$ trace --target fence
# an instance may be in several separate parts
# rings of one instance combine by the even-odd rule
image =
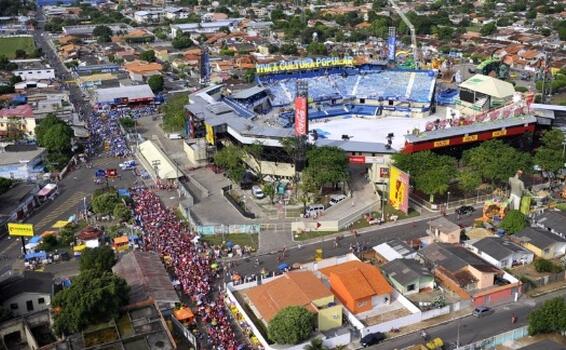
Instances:
[[[481,340],[477,342],[459,347],[460,350],[483,350],[494,349],[496,346],[501,345],[507,342],[515,340],[528,336],[528,326],[524,326],[498,335],[492,337]]]
[[[177,331],[185,337],[193,346],[195,350],[198,350],[198,343],[196,338],[192,332],[173,316],[169,318],[171,320],[173,325],[177,330]]]
[[[236,198],[234,198],[230,192],[231,190],[231,185],[222,188],[222,193],[223,195],[234,208],[243,216],[250,219],[255,219],[255,214],[246,210]],[[245,206],[245,201],[241,203]]]
[[[231,234],[235,233],[252,234],[260,234],[261,224],[234,224],[232,225],[197,225],[194,230],[200,235],[206,235]]]
[[[459,200],[451,201],[447,203],[449,208],[457,208],[463,205],[472,205],[485,202],[496,197],[508,197],[509,194],[507,190],[502,191],[500,195],[496,195],[492,193],[484,194],[480,194]],[[424,207],[431,211],[440,211],[442,205],[445,205],[446,203],[435,204],[415,195],[410,196],[410,201],[422,207]]]
[[[566,280],[566,272],[562,272],[552,273],[548,273],[547,275],[534,279],[528,278],[524,280],[523,289],[524,292],[528,291],[532,289],[541,287],[551,283],[562,281]]]

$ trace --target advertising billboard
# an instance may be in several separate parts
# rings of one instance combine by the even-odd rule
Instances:
[[[307,135],[308,131],[308,119],[307,100],[306,96],[297,96],[294,103],[295,111],[295,134],[298,136],[302,136]]]
[[[389,183],[389,202],[394,208],[403,212],[406,214],[408,213],[409,203],[409,174],[405,173],[395,166],[391,166],[390,172]]]
[[[392,62],[394,62],[396,57],[396,37],[394,36],[389,36],[388,39],[388,60]]]
[[[214,135],[214,130],[212,126],[208,124],[205,124],[206,134],[205,138],[206,140],[209,144],[213,145],[215,144]]]
[[[325,57],[309,58],[311,57],[290,61],[283,61],[265,64],[256,64],[256,74],[267,74],[285,72],[309,69],[314,69],[334,67],[345,66],[352,66],[354,63],[354,58],[350,56],[343,57]]]
[[[34,235],[33,226],[32,224],[9,223],[8,223],[8,231],[10,236],[31,237]]]

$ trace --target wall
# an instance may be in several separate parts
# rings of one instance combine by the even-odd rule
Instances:
[[[471,266],[467,266],[466,269],[469,272],[478,280],[477,285],[477,289],[482,289],[490,287],[494,285],[494,279],[496,274],[493,272],[483,272],[478,270]]]
[[[260,173],[264,175],[268,175],[289,178],[295,177],[296,173],[294,165],[289,163],[282,162],[260,161],[259,164],[256,159],[251,156],[245,156],[244,161],[255,171]],[[260,162],[261,164],[261,169],[260,166]]]
[[[36,69],[20,70],[14,71],[14,75],[20,76],[23,81],[27,81],[44,80],[54,79],[55,77],[54,69],[50,68],[51,69]]]
[[[342,305],[334,305],[336,306],[327,307],[323,309],[318,309],[318,327],[320,331],[325,331],[337,328],[342,325],[342,312],[343,308]]]
[[[442,283],[444,285],[451,290],[457,294],[460,298],[465,299],[469,299],[471,298],[469,294],[455,282],[446,274],[441,267],[437,267],[433,272],[434,272],[434,276],[439,279]]]
[[[3,301],[3,305],[9,310],[12,311],[13,316],[19,316],[31,313],[48,309],[51,303],[50,295],[41,293],[21,293],[9,299]],[[33,302],[33,310],[27,312],[26,302],[30,300]],[[18,309],[13,309],[9,306],[12,304],[18,304]],[[38,300],[39,298],[44,298],[44,303],[39,305]]]

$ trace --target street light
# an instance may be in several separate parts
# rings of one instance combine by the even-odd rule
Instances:
[[[446,209],[447,211],[449,206],[449,201],[450,191],[448,191],[447,194]]]

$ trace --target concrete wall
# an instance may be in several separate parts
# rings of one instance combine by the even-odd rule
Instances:
[[[490,287],[494,285],[494,279],[496,274],[493,272],[483,272],[478,270],[471,266],[467,266],[466,270],[471,274],[477,279],[477,289],[482,289]]]
[[[338,328],[342,326],[342,315],[343,305],[336,305],[334,306],[328,307],[318,310],[317,318],[318,320],[318,329],[321,331],[325,331]]]
[[[21,293],[9,299],[3,301],[3,305],[9,310],[11,310],[14,316],[19,316],[34,312],[48,309],[50,305],[51,301],[50,294],[38,293]],[[33,310],[28,311],[26,305],[27,301],[32,301],[33,305]],[[16,304],[18,305],[17,309],[12,309],[10,304]],[[45,303],[39,304],[38,299],[43,298]]]

